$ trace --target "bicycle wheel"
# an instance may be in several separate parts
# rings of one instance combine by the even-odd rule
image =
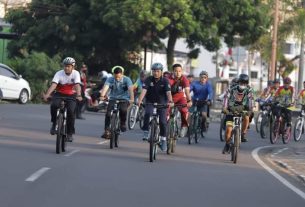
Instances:
[[[111,132],[110,145],[110,149],[114,149],[113,148],[115,142],[116,136],[116,134],[117,118],[116,113],[113,113],[111,117]]]
[[[301,138],[303,133],[303,125],[302,121],[303,122],[301,117],[300,117],[296,119],[294,126],[294,131],[293,136],[294,134],[294,139],[297,143]]]
[[[267,115],[263,115],[262,118],[260,129],[260,132],[259,132],[262,139],[265,139],[266,138],[266,134],[268,134],[267,130],[270,128],[270,121]]]
[[[156,120],[152,119],[154,120],[151,120],[150,125],[150,132],[149,145],[150,143],[149,150],[149,161],[152,162],[153,162],[155,158],[156,160],[155,152],[156,154],[156,146],[155,141],[157,134],[156,130],[157,128],[157,124]]]
[[[62,136],[61,143],[61,148],[62,152],[65,152],[66,150],[67,140],[67,136],[65,135],[66,136]],[[62,126],[66,128],[66,125],[64,126]],[[65,128],[65,132],[66,132],[66,130]],[[64,134],[65,134],[67,133],[63,133]]]
[[[220,139],[221,142],[224,142],[225,138],[225,133],[226,129],[225,122],[225,116],[223,116],[220,122],[220,127],[219,131]]]
[[[176,132],[175,133],[176,129],[175,124],[173,120],[170,120],[170,123],[168,125],[168,133],[167,146],[168,144],[167,150],[167,154],[173,153],[175,152],[176,138],[175,136]]]
[[[59,113],[57,119],[57,131],[56,146],[56,152],[58,155],[61,151],[61,147],[62,141],[64,139],[63,137],[62,130],[63,132],[62,126],[63,128],[63,114],[61,113]]]
[[[128,127],[129,129],[133,129],[136,123],[137,119],[137,115],[139,107],[137,105],[133,105],[130,109],[128,115]]]
[[[143,129],[144,123],[144,119],[145,111],[143,107],[142,106],[139,108],[138,117],[139,125],[141,129]]]
[[[234,141],[234,145],[232,146],[232,150],[231,155],[232,157],[231,160],[234,161],[232,162],[236,164],[238,156],[240,141],[240,130],[239,128],[235,128],[234,131],[233,137]]]
[[[192,144],[193,141],[195,137],[195,133],[196,129],[195,131],[196,126],[193,124],[195,123],[194,118],[195,120],[195,114],[192,114],[190,119],[190,123],[191,123],[188,128],[188,144]]]
[[[272,118],[272,120],[270,123],[270,140],[271,144],[275,144],[277,140],[279,137],[280,127],[280,123],[278,119],[276,117],[274,121],[273,120],[275,118]]]
[[[259,112],[259,113],[255,120],[256,130],[258,134],[260,132],[261,124],[263,113],[264,112]]]
[[[194,125],[198,127],[195,128],[195,143],[198,143],[201,137],[198,135],[201,135],[201,130],[202,132],[201,125],[202,125],[201,122],[201,118],[200,118],[197,116],[196,116]]]
[[[291,137],[291,126],[289,127],[285,126],[284,132],[283,132],[282,136],[282,140],[283,144],[287,144],[289,141]]]

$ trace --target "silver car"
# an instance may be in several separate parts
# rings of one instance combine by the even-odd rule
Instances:
[[[30,100],[31,96],[31,90],[28,82],[19,75],[13,70],[6,65],[0,63],[0,88],[2,92],[2,99],[7,100],[18,100],[19,103],[24,104],[25,104]]]

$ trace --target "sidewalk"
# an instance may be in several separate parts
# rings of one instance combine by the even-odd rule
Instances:
[[[271,159],[274,163],[283,168],[289,171],[292,175],[296,176],[299,180],[305,184],[305,147],[298,147],[286,146],[288,147],[282,146],[284,147],[278,150],[277,150],[272,154],[271,155]]]

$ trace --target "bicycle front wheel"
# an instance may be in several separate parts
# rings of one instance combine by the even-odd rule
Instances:
[[[294,126],[294,139],[297,143],[301,138],[303,133],[303,119],[300,117],[296,119]]]
[[[270,131],[270,121],[267,115],[263,115],[260,128],[260,135],[262,139],[265,139],[267,134],[268,134],[268,128]]]
[[[173,123],[173,119],[172,121],[171,119],[168,125],[169,126],[168,129],[168,137],[167,141],[168,145],[167,150],[167,154],[173,153],[175,152],[176,140],[175,133],[176,135],[175,123]]]
[[[272,120],[275,118],[271,118],[270,127],[270,140],[271,144],[275,144],[278,138],[279,138],[280,128],[280,123],[278,119],[277,121],[276,117],[274,121]]]
[[[232,149],[231,154],[232,158],[230,159],[234,162],[232,163],[235,163],[236,165],[238,156],[239,151],[240,139],[240,130],[241,129],[237,128],[235,129],[234,130],[233,138],[234,140],[234,144],[231,149]]]
[[[197,128],[194,123],[195,123],[195,116],[193,113],[190,118],[190,124],[188,128],[188,144],[192,144],[194,139],[195,139],[195,132],[197,131],[196,127]]]
[[[154,120],[151,120],[150,125],[150,132],[149,145],[150,143],[149,150],[149,161],[152,162],[156,159],[156,155],[155,155],[157,151],[156,150],[156,137],[158,136],[157,131],[157,124],[156,120],[152,119]]]
[[[225,120],[225,116],[223,116],[220,123],[220,127],[219,131],[220,139],[221,142],[224,142],[225,138],[225,134],[226,128],[225,123],[226,125]]]
[[[291,137],[291,126],[289,127],[286,126],[284,130],[284,133],[282,135],[282,140],[283,144],[288,144],[289,141]]]
[[[129,113],[128,114],[128,127],[129,129],[133,129],[135,126],[137,120],[137,116],[139,107],[137,105],[133,105],[130,109]]]
[[[63,133],[63,114],[61,113],[59,113],[57,119],[57,131],[56,146],[56,152],[58,155],[61,151],[61,146],[63,138],[64,140],[63,136],[62,131]]]
[[[111,132],[110,145],[110,149],[113,149],[115,143],[116,135],[117,122],[118,122],[116,113],[113,113],[111,117]]]
[[[257,133],[261,132],[260,131],[262,120],[263,112],[259,112],[259,113],[255,120],[255,124]]]

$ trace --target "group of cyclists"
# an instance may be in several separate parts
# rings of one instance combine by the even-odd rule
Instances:
[[[192,106],[194,102],[201,101],[205,103],[197,107],[202,116],[202,131],[206,130],[209,106],[212,104],[213,96],[213,88],[211,84],[208,80],[209,77],[206,71],[199,72],[199,80],[194,80],[192,75],[187,76],[183,75],[183,68],[179,63],[172,66],[172,73],[168,72],[163,72],[164,68],[161,63],[154,63],[151,67],[151,75],[147,75],[145,71],[140,71],[138,80],[133,84],[130,78],[124,75],[125,69],[121,66],[114,66],[111,71],[113,74],[106,79],[103,87],[99,92],[101,101],[107,100],[109,101],[105,117],[104,132],[101,138],[110,139],[111,134],[109,126],[112,107],[117,99],[126,101],[120,102],[120,126],[121,132],[125,132],[128,106],[136,101],[139,107],[143,102],[148,103],[166,104],[170,107],[174,107],[175,104],[180,105],[179,110],[181,114],[181,127],[180,136],[184,137],[187,132],[189,124],[189,115],[192,111]],[[225,138],[226,142],[223,151],[224,154],[229,153],[229,149],[231,140],[233,113],[239,113],[243,112],[241,135],[241,142],[247,142],[247,131],[253,115],[254,101],[253,91],[249,84],[249,76],[241,73],[238,77],[233,79],[230,86],[222,96],[223,100],[223,106],[222,111],[226,116],[226,129]],[[57,72],[53,78],[52,83],[43,98],[46,100],[52,95],[54,97],[71,97],[80,101],[82,100],[81,89],[81,80],[80,73],[75,70],[75,59],[68,57],[63,60],[64,69]],[[271,99],[278,102],[278,107],[274,109],[274,114],[282,113],[286,115],[288,126],[291,126],[291,111],[286,108],[293,104],[293,97],[294,89],[291,85],[291,79],[288,77],[283,79],[284,85],[280,87],[280,82],[278,79],[268,83],[268,87],[261,93],[261,98],[266,99]],[[165,108],[160,108],[157,112],[159,117],[160,127],[160,147],[162,151],[167,151],[167,119],[169,110]],[[67,137],[69,141],[73,141],[73,135],[75,132],[75,112],[76,102],[68,99],[67,104]],[[149,140],[149,121],[153,111],[153,105],[145,104],[145,110],[143,132],[143,140]],[[50,110],[52,123],[50,131],[52,135],[56,133],[56,111],[59,106],[59,99],[52,99]],[[305,89],[299,93],[299,97],[305,102]]]

